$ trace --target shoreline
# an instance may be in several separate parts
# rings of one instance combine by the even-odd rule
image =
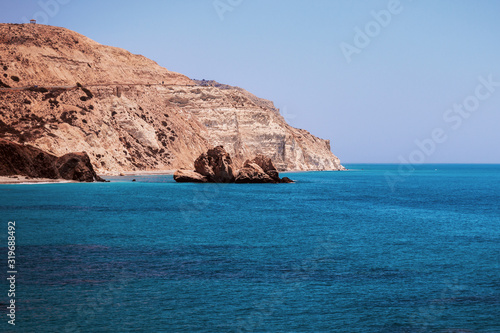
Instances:
[[[27,176],[19,175],[15,175],[11,176],[0,176],[0,185],[9,184],[37,184],[76,183],[80,182],[70,180],[62,179],[36,178],[32,178]],[[115,178],[115,182],[120,177],[143,176],[148,176],[173,175],[177,170],[173,169],[171,170],[165,170],[143,171],[126,171],[119,173],[98,173],[98,177],[99,176],[105,179],[107,177],[111,177]],[[285,171],[279,172],[284,174],[291,173],[298,173],[315,172],[319,170],[310,171],[312,170],[304,171],[306,170],[291,170],[289,171]],[[324,171],[345,171],[343,170],[321,170]]]
[[[9,184],[38,184],[61,183],[76,183],[76,181],[61,179],[37,178],[32,178],[27,176],[17,175],[13,176],[0,176],[0,185]]]
[[[120,173],[123,174],[125,176],[134,176],[153,175],[172,175],[174,174],[176,170],[154,170],[152,171],[136,171],[124,172]]]
[[[101,173],[97,172],[98,176],[105,178],[106,177],[115,177],[132,176],[136,176],[157,175],[172,175],[175,173],[176,169],[171,169],[169,170],[164,170],[142,171],[125,171],[114,173],[116,172],[110,173]]]
[[[39,178],[34,178],[22,175],[12,175],[10,176],[0,176],[0,185],[13,184],[47,184],[70,183],[80,183],[72,180],[61,179]],[[129,177],[134,176],[173,175],[176,170],[156,170],[154,171],[127,171],[119,173],[107,174],[109,173],[98,173],[98,175],[106,180],[107,177]]]

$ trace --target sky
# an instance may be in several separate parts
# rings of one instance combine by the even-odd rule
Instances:
[[[196,79],[210,79],[244,88],[260,97],[272,100],[291,126],[306,129],[318,137],[331,140],[332,151],[345,163],[500,163],[500,1],[446,0],[379,0],[365,1],[343,0],[184,0],[144,1],[0,0],[0,23],[23,23],[33,18],[42,23],[71,29],[105,45],[120,47],[152,59],[168,69]]]

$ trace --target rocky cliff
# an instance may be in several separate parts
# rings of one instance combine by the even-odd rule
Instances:
[[[278,170],[337,170],[343,168],[337,157],[332,154],[329,141],[320,139],[303,130],[289,126],[271,102],[257,97],[241,88],[220,84],[214,81],[196,81],[161,67],[151,60],[117,48],[101,45],[81,35],[63,28],[29,24],[17,25],[0,23],[0,138],[32,145],[56,155],[62,155],[75,151],[86,151],[99,173],[114,174],[125,171],[154,170],[169,170],[190,167],[195,158],[213,146],[223,145],[231,155],[236,166],[241,167],[245,160],[259,154],[271,157]]]
[[[0,176],[20,175],[37,178],[62,179],[86,182],[105,181],[96,174],[90,161],[89,156],[85,153],[71,153],[58,157],[47,153],[37,148],[26,145],[22,145],[5,140],[0,138]]]

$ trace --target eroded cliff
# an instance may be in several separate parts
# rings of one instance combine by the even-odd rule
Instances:
[[[245,160],[259,154],[271,157],[278,170],[337,170],[342,168],[337,157],[332,154],[329,141],[320,139],[303,130],[289,126],[271,102],[259,98],[240,88],[217,84],[213,81],[194,81],[183,75],[169,71],[143,56],[134,55],[124,50],[101,45],[83,36],[66,29],[39,25],[20,25],[0,24],[0,86],[4,87],[0,92],[0,137],[16,142],[27,143],[56,155],[62,155],[75,151],[86,151],[99,173],[114,174],[126,171],[153,170],[167,170],[190,167],[193,160],[203,152],[215,146],[223,145],[231,155],[236,166],[241,167]]]

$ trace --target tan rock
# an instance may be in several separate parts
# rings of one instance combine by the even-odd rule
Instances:
[[[277,182],[268,175],[257,165],[253,163],[249,163],[251,164],[246,164],[244,168],[239,169],[238,175],[235,180],[235,183],[273,183]]]
[[[8,85],[15,87],[34,85],[73,86],[78,82],[86,85],[123,83],[128,84],[157,84],[163,81],[167,84],[192,84],[191,80],[185,76],[168,70],[158,65],[153,61],[141,55],[135,55],[123,49],[102,45],[80,34],[64,28],[45,25],[19,24],[0,24],[0,44],[2,44],[2,60],[8,67],[8,72],[20,78],[19,83],[9,79]]]

